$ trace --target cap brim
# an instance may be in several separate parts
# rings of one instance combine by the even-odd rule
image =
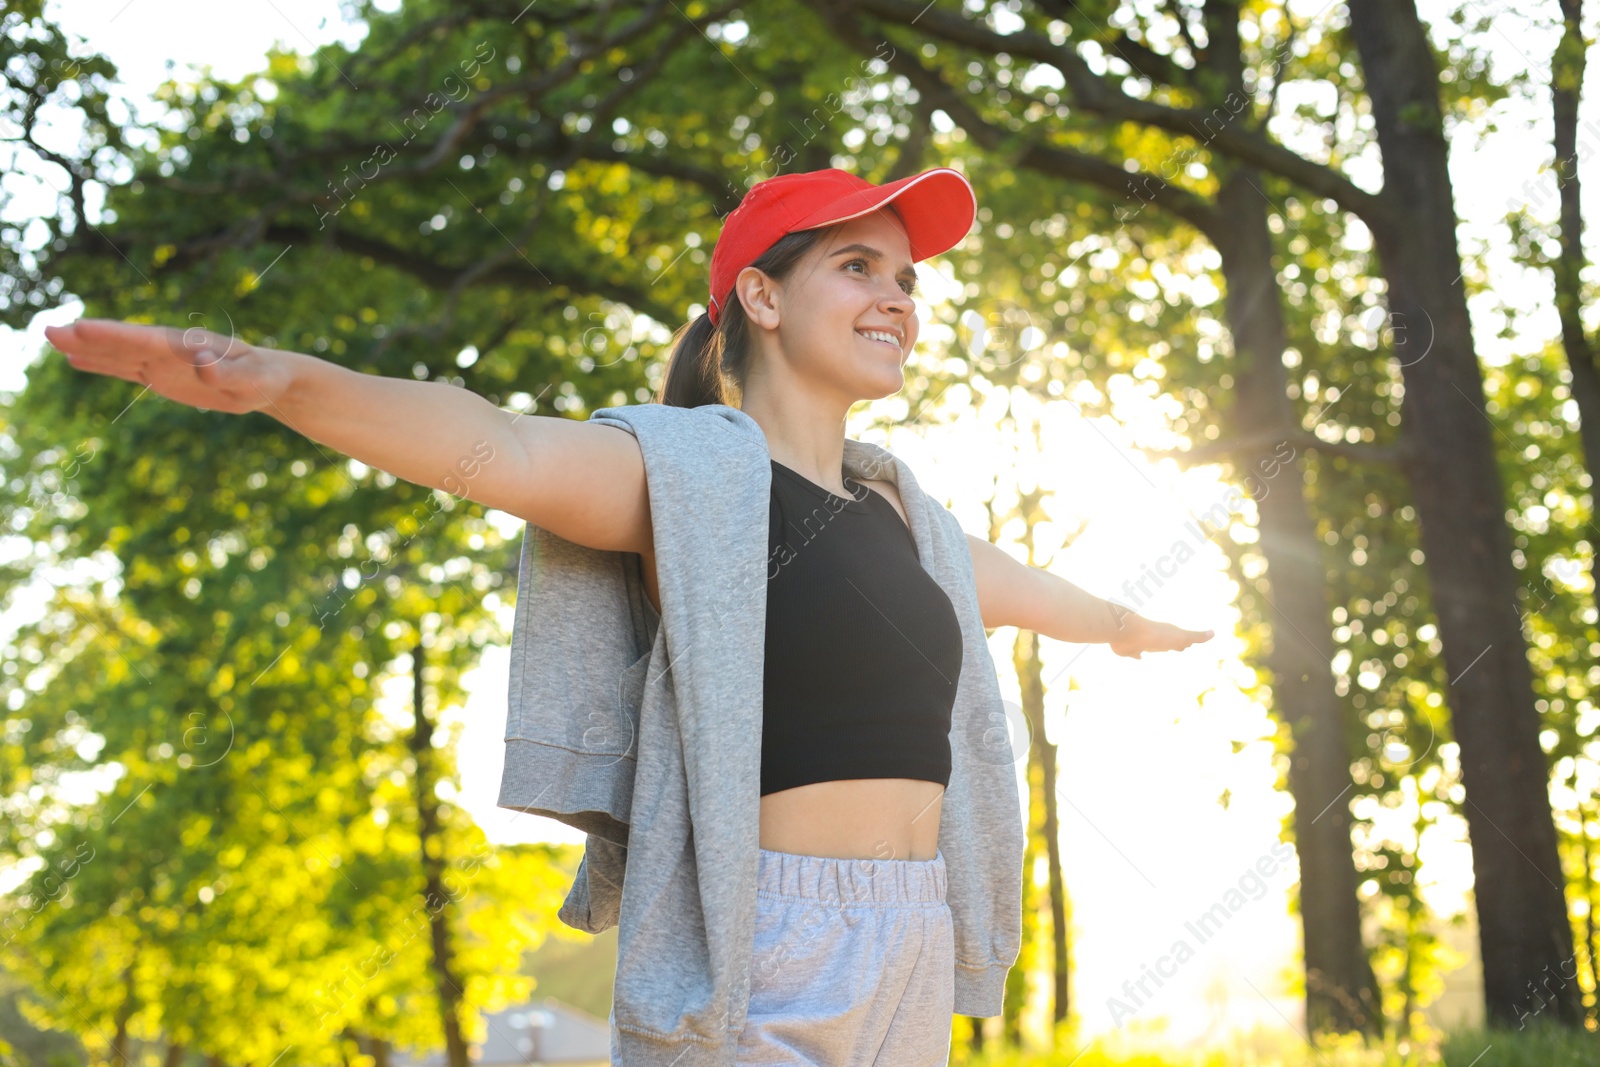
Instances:
[[[976,196],[968,180],[959,172],[949,168],[936,168],[879,186],[851,193],[819,209],[800,221],[793,230],[809,230],[846,221],[869,214],[891,203],[896,203],[910,246],[913,263],[943,253],[961,242],[970,230],[976,215]]]

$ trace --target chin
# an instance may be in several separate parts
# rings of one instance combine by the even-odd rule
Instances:
[[[891,381],[883,381],[866,385],[858,392],[862,399],[872,401],[883,399],[897,394],[904,388],[904,378],[902,374],[897,373]]]

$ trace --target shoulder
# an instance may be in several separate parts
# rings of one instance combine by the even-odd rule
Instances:
[[[615,424],[636,433],[640,430],[665,430],[672,434],[732,433],[749,444],[755,445],[763,441],[762,432],[753,418],[736,408],[721,404],[710,404],[693,407],[682,407],[655,402],[621,405],[594,410],[589,417],[589,421]]]

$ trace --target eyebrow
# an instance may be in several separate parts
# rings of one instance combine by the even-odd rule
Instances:
[[[837,256],[852,253],[860,253],[875,261],[883,259],[883,253],[876,249],[866,245],[857,243],[846,246],[835,251],[832,255]],[[916,273],[913,264],[906,263],[899,272],[899,276],[909,276],[915,279]]]

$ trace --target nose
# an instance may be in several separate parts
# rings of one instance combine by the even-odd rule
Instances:
[[[890,279],[889,290],[880,300],[880,306],[886,311],[893,311],[900,314],[908,314],[915,310],[914,298],[902,289],[899,280]]]

